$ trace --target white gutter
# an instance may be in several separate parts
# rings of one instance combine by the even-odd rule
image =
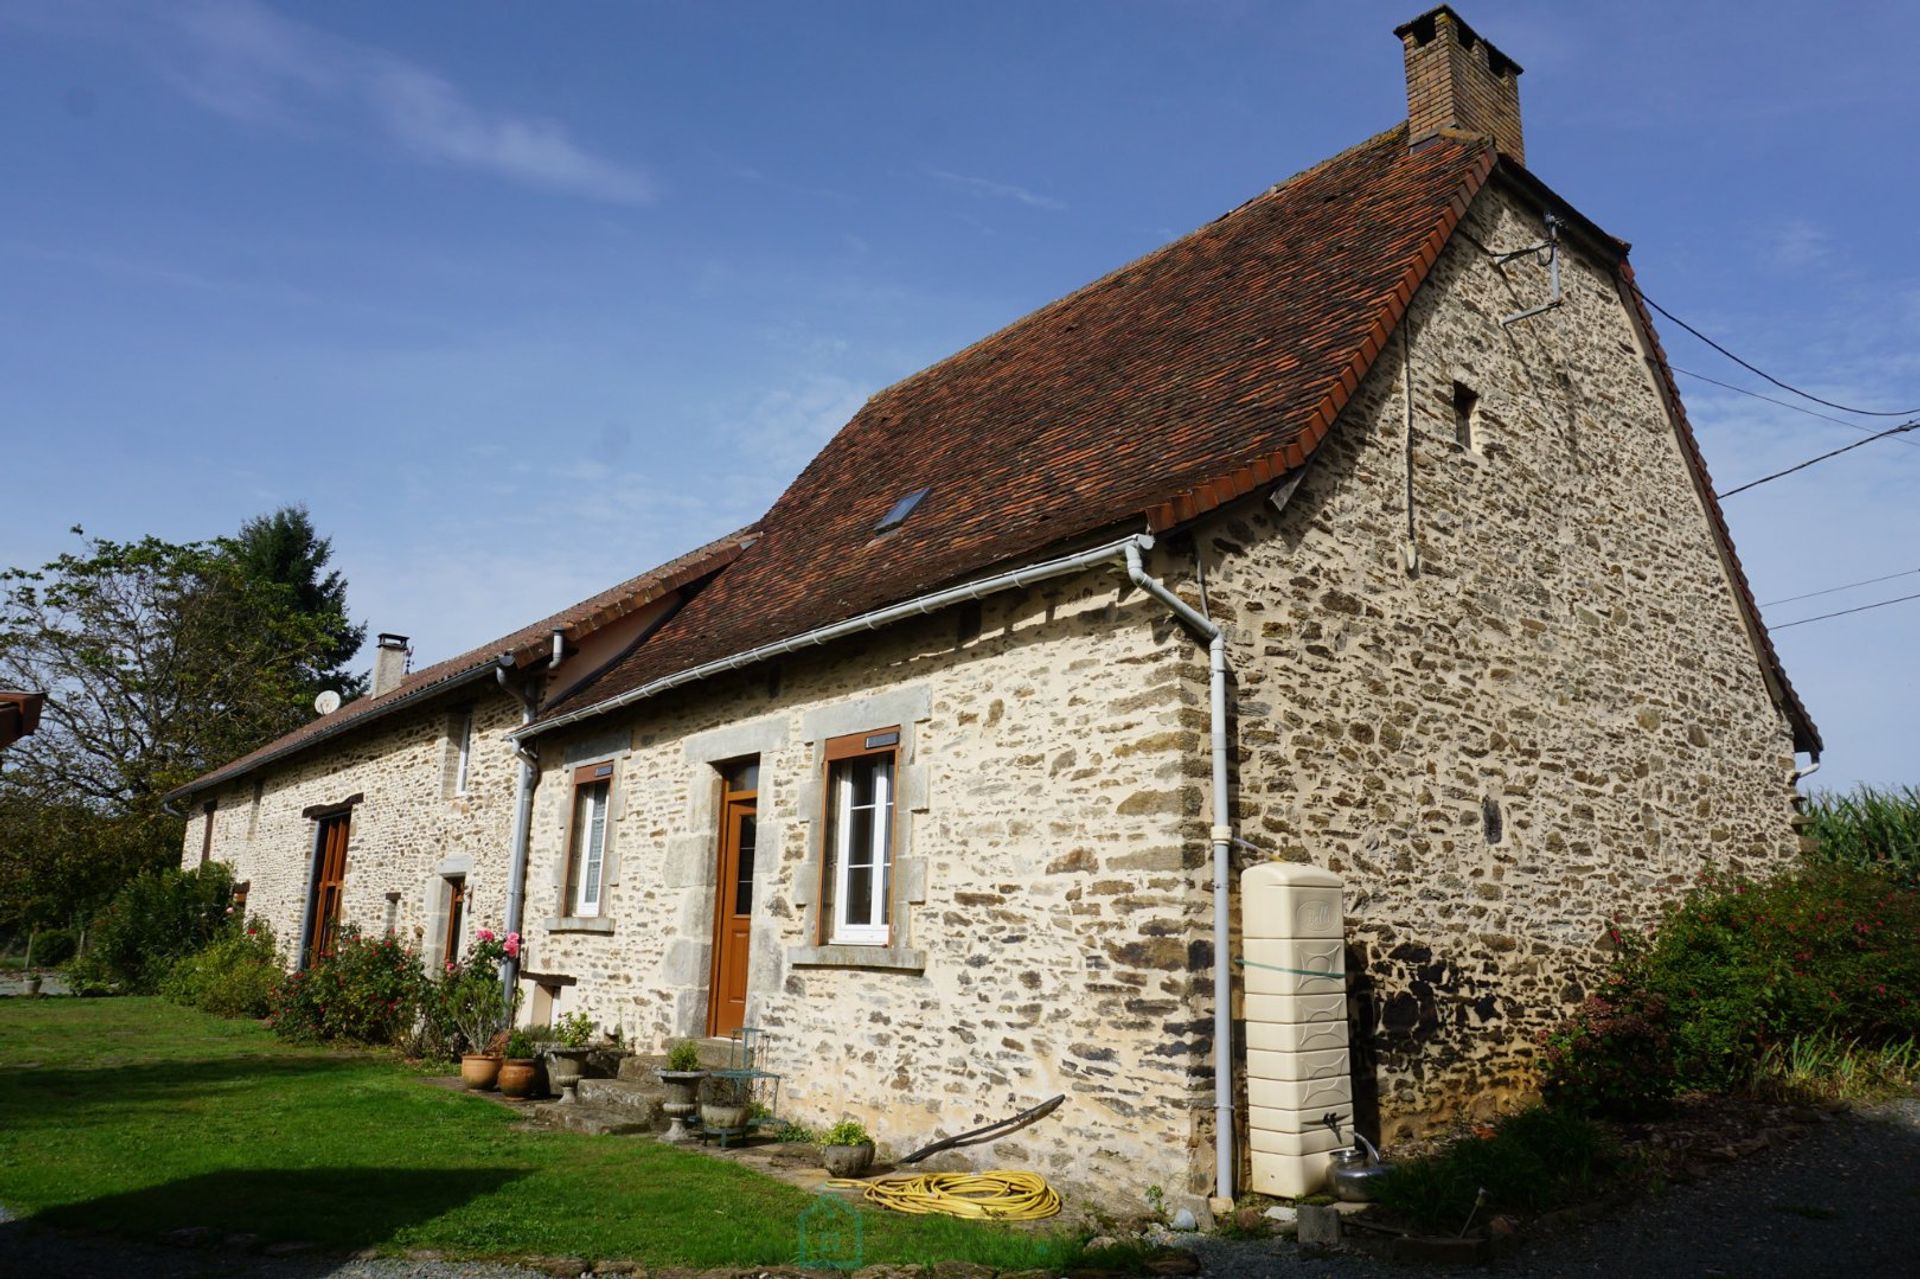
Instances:
[[[1233,1098],[1229,908],[1229,846],[1233,840],[1228,791],[1226,631],[1190,606],[1162,582],[1144,573],[1139,546],[1124,547],[1128,575],[1136,585],[1168,606],[1180,619],[1209,640],[1210,718],[1213,823],[1211,828],[1214,914],[1214,1030],[1213,1037],[1216,1141],[1216,1198],[1233,1199],[1237,1164]]]
[[[525,741],[569,725],[631,705],[676,688],[806,648],[817,647],[857,633],[874,630],[911,617],[928,614],[962,603],[1043,580],[1070,574],[1117,558],[1126,551],[1152,549],[1153,535],[1141,533],[1066,556],[925,595],[661,677],[609,698],[521,728],[510,735],[517,741]]]

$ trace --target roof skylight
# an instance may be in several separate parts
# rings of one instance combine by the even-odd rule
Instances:
[[[875,534],[885,533],[903,524],[931,490],[929,486],[920,488],[903,496],[893,505],[875,528]]]

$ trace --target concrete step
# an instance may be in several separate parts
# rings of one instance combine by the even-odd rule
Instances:
[[[533,1106],[533,1116],[537,1122],[553,1127],[591,1135],[616,1135],[651,1134],[654,1126],[650,1120],[629,1109],[604,1108],[583,1103],[567,1104],[551,1102]]]
[[[591,1108],[617,1111],[649,1124],[662,1121],[660,1107],[665,1097],[665,1089],[655,1081],[644,1082],[622,1078],[618,1079],[582,1079],[575,1090],[580,1105]]]

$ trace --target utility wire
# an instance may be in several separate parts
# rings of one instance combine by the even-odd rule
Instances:
[[[1709,384],[1861,433],[1871,433],[1871,427],[1832,416],[1789,401],[1761,394],[1750,389],[1716,379],[1669,363],[1672,371]],[[1913,447],[1920,447],[1920,440],[1902,439],[1897,442]]]
[[[1721,354],[1770,383],[1797,396],[1829,408],[1864,416],[1891,417],[1908,417],[1920,414],[1920,407],[1896,411],[1870,410],[1845,405],[1816,396],[1771,375],[1732,352],[1662,307],[1634,284],[1634,290],[1648,306]]]
[[[1764,603],[1759,606],[1765,608],[1841,592],[1866,585],[1878,583],[1920,573],[1920,567],[1893,573],[1882,576],[1828,588]]]
[[[1776,631],[1810,623],[1872,610],[1907,601],[1920,600],[1920,593],[1877,602],[1831,613],[1813,616],[1771,626],[1769,630]]]
[[[1914,420],[1878,433],[1856,442],[1806,460],[1795,465],[1728,490],[1716,493],[1716,498],[1724,499],[1781,478],[1876,441],[1920,429],[1920,420]]]

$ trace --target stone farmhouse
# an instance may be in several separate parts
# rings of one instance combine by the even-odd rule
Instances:
[[[1309,863],[1341,877],[1351,1110],[1362,1130],[1391,1139],[1510,1105],[1534,1088],[1533,1037],[1583,996],[1616,916],[1639,922],[1706,866],[1757,871],[1791,856],[1796,755],[1821,746],[1762,625],[1622,242],[1594,225],[1525,167],[1516,65],[1444,5],[1402,26],[1409,118],[872,398],[754,527],[494,644],[417,674],[193,784],[186,860],[231,860],[260,910],[303,948],[334,918],[419,938],[430,959],[452,945],[449,911],[521,930],[528,1014],[581,1009],[639,1046],[760,1027],[786,1112],[812,1122],[855,1116],[901,1150],[1067,1094],[1051,1119],[974,1153],[1112,1202],[1137,1204],[1148,1185],[1200,1197],[1245,1184],[1248,1131],[1239,873],[1252,864]]]

